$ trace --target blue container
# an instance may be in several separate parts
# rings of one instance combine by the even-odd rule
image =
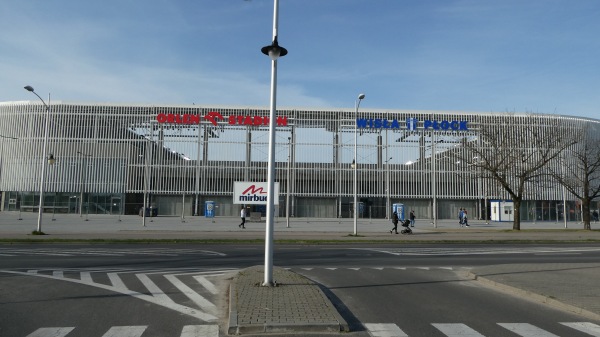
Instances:
[[[208,218],[214,218],[215,214],[215,202],[213,201],[205,201],[205,217]]]
[[[404,204],[393,204],[392,207],[392,212],[397,212],[399,220],[402,221],[406,220],[405,219],[405,215]]]

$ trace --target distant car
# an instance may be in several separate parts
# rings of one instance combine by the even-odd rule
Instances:
[[[145,216],[148,217],[156,217],[158,214],[158,208],[152,207],[147,207]],[[139,212],[139,216],[143,216],[142,209],[143,211],[143,207],[140,207]]]

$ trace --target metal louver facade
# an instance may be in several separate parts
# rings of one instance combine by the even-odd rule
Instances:
[[[269,116],[269,108],[183,105],[179,106],[69,103],[54,100],[50,105],[48,152],[54,155],[57,162],[46,171],[46,211],[75,213],[83,211],[101,213],[136,214],[146,192],[157,206],[161,215],[203,215],[203,202],[211,200],[220,205],[216,215],[236,216],[240,210],[232,201],[234,181],[267,181],[268,126],[260,122]],[[277,115],[286,118],[286,123],[276,128],[276,179],[280,187],[280,199],[290,195],[292,216],[321,217],[351,217],[353,189],[354,132],[358,132],[358,196],[368,209],[361,215],[376,218],[388,217],[391,203],[403,203],[416,210],[419,218],[431,218],[434,206],[439,218],[453,218],[458,207],[470,208],[480,217],[485,216],[487,200],[509,198],[503,190],[466,166],[458,164],[448,155],[464,141],[478,141],[478,126],[501,123],[516,125],[531,121],[529,114],[388,110],[359,110],[358,118],[374,127],[358,128],[353,109],[295,109],[279,108]],[[0,102],[0,189],[3,193],[3,209],[33,211],[38,203],[35,196],[39,189],[46,108],[41,103],[32,101]],[[548,203],[548,212],[554,212],[553,206],[564,200],[575,202],[572,196],[564,196],[561,188],[550,182],[529,187],[526,194],[529,208]],[[535,114],[535,120],[541,125],[550,120],[568,123],[574,132],[591,127],[600,133],[600,121],[577,117]],[[425,121],[465,122],[468,127],[461,129],[458,124],[425,128]],[[162,115],[180,116],[177,123],[162,122],[156,117]],[[212,121],[205,118],[211,112],[217,112],[225,118]],[[416,118],[416,129],[407,129],[406,120]],[[397,121],[398,127],[384,127],[380,121]],[[197,116],[197,123],[182,119],[186,116]],[[279,215],[284,214],[284,202],[280,202]],[[536,144],[521,144],[532,148]]]

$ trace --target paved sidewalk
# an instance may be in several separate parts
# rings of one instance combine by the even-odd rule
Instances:
[[[30,233],[37,228],[37,213],[0,212],[0,237],[10,239],[33,239],[37,240],[58,239],[82,240],[91,239],[105,239],[126,240],[130,239],[199,240],[265,240],[265,222],[247,222],[246,229],[240,229],[238,217],[219,217],[211,219],[202,216],[194,217],[147,217],[144,227],[141,217],[132,215],[125,216],[107,215],[43,214],[42,231],[48,235],[34,236]],[[472,219],[470,228],[460,228],[455,220],[438,220],[435,227],[429,219],[418,220],[413,235],[389,234],[392,224],[386,219],[359,219],[357,227],[358,236],[350,236],[353,232],[353,220],[349,218],[338,219],[324,218],[291,218],[288,226],[285,218],[276,218],[274,225],[274,240],[364,241],[430,241],[521,241],[527,240],[548,241],[600,241],[600,231],[582,231],[582,223],[570,222],[565,229],[564,223],[550,222],[522,222],[520,231],[512,231],[512,223],[504,222],[486,222]],[[600,228],[600,223],[593,223],[592,228]]]

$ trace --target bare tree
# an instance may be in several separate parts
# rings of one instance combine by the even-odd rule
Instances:
[[[561,167],[552,169],[552,176],[571,193],[581,201],[584,229],[591,230],[590,217],[590,206],[592,201],[600,196],[600,130],[596,127],[590,127],[584,128],[583,132],[573,134],[573,139],[577,142],[567,149],[561,159]]]
[[[514,204],[514,215],[513,230],[521,230],[520,211],[521,204],[527,192],[525,187],[534,185],[548,177],[546,165],[557,157],[562,151],[573,143],[566,125],[561,124],[559,120],[532,114],[517,116],[511,114],[499,116],[493,124],[479,124],[477,136],[466,140],[463,144],[462,151],[454,151],[454,155],[462,162],[470,166],[477,172],[481,172],[480,176],[485,179],[490,179],[495,182],[510,195]]]

